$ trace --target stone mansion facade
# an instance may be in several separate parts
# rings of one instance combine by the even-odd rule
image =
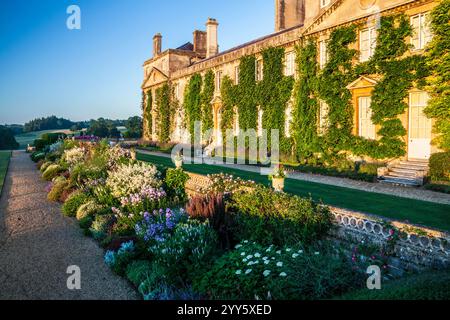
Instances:
[[[193,32],[193,40],[176,49],[162,50],[162,34],[156,34],[153,39],[153,56],[142,65],[144,70],[143,93],[155,95],[156,90],[169,82],[175,98],[183,106],[186,87],[192,75],[197,74],[204,76],[211,69],[215,76],[215,93],[211,105],[216,133],[214,141],[218,142],[221,117],[221,97],[220,89],[224,75],[232,79],[236,84],[239,80],[239,63],[243,56],[254,55],[256,59],[256,81],[261,80],[263,67],[261,53],[265,49],[271,47],[281,47],[285,49],[284,72],[286,76],[298,76],[296,65],[296,47],[302,39],[312,36],[317,42],[317,62],[322,69],[328,60],[327,41],[332,31],[340,26],[357,25],[357,41],[352,45],[358,52],[358,60],[355,64],[369,60],[376,50],[377,18],[381,16],[402,13],[406,15],[410,21],[414,35],[408,39],[411,45],[408,54],[415,55],[423,54],[425,47],[432,37],[428,21],[428,13],[440,2],[436,0],[275,0],[275,32],[271,34],[223,52],[219,52],[218,33],[219,22],[210,18],[206,23],[206,31],[197,30]],[[431,144],[433,120],[426,117],[423,112],[428,100],[428,94],[423,89],[413,88],[408,95],[406,112],[398,116],[407,132],[404,138],[406,145],[406,158],[427,160],[431,154],[439,151]],[[353,135],[378,140],[378,127],[371,122],[371,95],[374,87],[380,79],[376,77],[362,76],[349,84],[344,84],[351,92],[354,111],[353,124]],[[181,108],[175,119],[175,125],[170,136],[172,142],[185,142],[190,140],[183,130],[185,114]],[[157,140],[156,124],[154,122],[149,131],[149,124],[144,121],[144,140]],[[318,127],[327,121],[327,104],[321,101],[317,115]],[[290,127],[292,120],[292,106],[286,108],[286,128]],[[234,119],[233,128],[239,132],[239,122]],[[156,113],[157,107],[144,104],[144,108],[152,107],[152,113]],[[157,114],[154,114],[151,121],[156,122]],[[157,102],[153,98],[152,105]]]

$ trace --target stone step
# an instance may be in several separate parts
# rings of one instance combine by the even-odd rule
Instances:
[[[395,165],[390,168],[391,170],[394,169],[406,170],[423,171],[428,171],[430,167],[426,166],[409,165],[403,164],[397,164],[399,165]]]
[[[429,167],[429,163],[428,162],[424,162],[408,161],[400,161],[398,165],[405,166],[423,167]]]
[[[410,187],[417,187],[421,185],[414,179],[401,178],[397,177],[385,176],[380,180],[380,183],[389,183],[389,184],[405,186]]]
[[[399,177],[404,177],[408,179],[408,178],[415,179],[416,175],[416,173],[415,171],[411,172],[405,172],[389,171],[388,174],[388,176]]]

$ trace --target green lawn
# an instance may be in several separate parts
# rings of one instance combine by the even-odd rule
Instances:
[[[0,151],[0,194],[2,189],[6,173],[8,166],[11,153],[10,151]]]
[[[24,149],[26,148],[28,144],[32,145],[35,139],[39,138],[42,134],[47,133],[60,132],[67,133],[71,130],[66,129],[64,130],[47,130],[24,133],[19,135],[14,136],[16,140],[19,144],[19,149]]]
[[[285,187],[285,191],[289,193],[305,197],[312,197],[314,200],[321,201],[326,204],[386,217],[397,220],[410,222],[448,231],[450,231],[450,205],[439,204],[387,195],[356,190],[347,188],[291,179],[286,179]],[[248,172],[236,169],[219,167],[210,165],[199,165],[185,164],[183,166],[186,171],[199,174],[212,174],[221,172],[268,185],[270,184],[267,176],[262,176],[257,173]],[[173,167],[172,159],[151,155],[138,153],[137,159],[153,163],[159,166]]]

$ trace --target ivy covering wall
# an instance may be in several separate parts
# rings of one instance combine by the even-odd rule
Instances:
[[[202,121],[201,97],[202,87],[202,78],[200,74],[194,74],[190,79],[186,88],[184,98],[184,106],[186,114],[185,121],[186,119],[186,126],[189,131],[192,141],[194,138],[195,121]]]
[[[240,59],[239,72],[239,82],[235,91],[235,101],[239,115],[239,124],[241,129],[245,130],[257,128],[257,121],[258,117],[257,106],[258,101],[257,96],[255,73],[256,63],[256,58],[253,56],[245,56]]]
[[[169,142],[170,138],[172,118],[171,97],[171,90],[168,82],[161,87],[157,89],[155,94],[156,96],[156,103],[158,115],[158,128],[157,133],[158,137],[158,141],[165,143]]]
[[[153,128],[152,111],[152,107],[153,99],[152,90],[149,90],[146,94],[144,91],[142,95],[144,116],[143,118],[145,122],[145,125],[146,131],[144,136],[151,138],[152,136]]]
[[[445,151],[450,151],[450,23],[450,0],[444,0],[431,12],[431,26],[433,34],[433,39],[429,45],[427,63],[431,71],[431,75],[429,78],[429,83],[431,98],[425,112],[428,116],[435,119],[434,131],[439,136],[432,142]]]
[[[212,70],[209,70],[204,76],[202,93],[201,94],[201,106],[202,114],[201,118],[202,124],[202,132],[204,135],[206,131],[214,128],[213,111],[211,102],[214,98],[215,86],[215,76]]]

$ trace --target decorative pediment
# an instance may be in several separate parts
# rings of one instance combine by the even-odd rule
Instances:
[[[373,87],[378,83],[377,80],[365,76],[361,76],[361,77],[349,84],[346,88],[350,90],[361,88],[364,88]]]
[[[158,84],[168,81],[169,77],[163,72],[154,66],[144,81],[142,88],[145,89]]]

